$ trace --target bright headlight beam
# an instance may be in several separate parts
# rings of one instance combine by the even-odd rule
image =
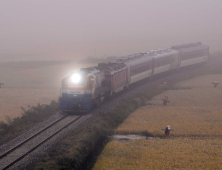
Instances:
[[[71,76],[71,81],[74,83],[79,83],[81,79],[81,76],[78,74],[76,73]]]

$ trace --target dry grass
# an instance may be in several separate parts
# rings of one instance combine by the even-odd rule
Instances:
[[[221,106],[222,100],[222,85],[216,88],[210,83],[215,80],[222,80],[222,75],[209,75],[207,76],[199,77],[176,85],[182,88],[181,90],[173,90],[167,91],[155,97],[147,103],[147,106],[142,107],[137,110],[132,114],[117,128],[116,133],[140,133],[143,131],[147,131],[155,135],[159,135],[163,134],[162,128],[164,128],[169,124],[174,130],[172,134],[175,135],[222,135],[221,127],[222,119],[222,110]],[[161,100],[164,96],[168,96],[170,101],[166,106],[162,106],[162,100]],[[183,89],[185,87],[189,87],[192,89]]]
[[[192,139],[184,138],[164,139],[166,140],[156,138],[152,140],[135,140],[128,143],[111,142],[107,144],[107,145],[100,156],[93,170],[129,170],[162,169],[160,170],[169,169],[187,169],[191,170],[202,169],[222,169],[221,155],[222,157],[222,143],[221,139]]]
[[[81,67],[84,67],[84,65],[80,65],[71,63],[72,64],[67,64],[36,68],[16,68],[16,63],[14,68],[9,68],[5,67],[0,69],[0,82],[6,84],[0,88],[0,121],[5,121],[5,116],[9,116],[13,118],[20,116],[22,112],[21,107],[27,108],[30,106],[36,106],[38,103],[43,104],[49,104],[53,100],[57,100],[59,96],[60,90],[61,80],[72,72],[77,70]]]
[[[174,130],[169,138],[159,138],[157,137],[152,140],[147,140],[143,139],[139,140],[135,140],[128,143],[109,142],[103,151],[95,165],[93,170],[115,170],[119,169],[123,170],[138,169],[194,169],[222,169],[222,164],[221,160],[222,152],[222,133],[221,129],[222,117],[222,110],[221,106],[222,100],[222,75],[207,75],[183,82],[174,87],[179,90],[170,90],[158,95],[148,102],[146,106],[140,108],[133,113],[116,129],[116,133],[142,133],[142,131],[147,131],[157,136],[164,136],[164,131],[160,130],[168,125],[170,125]],[[162,99],[164,96],[168,96],[170,101],[166,106],[162,106]],[[221,83],[216,89],[211,83],[216,80]]]

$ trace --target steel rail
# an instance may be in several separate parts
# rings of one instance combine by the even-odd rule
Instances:
[[[27,142],[38,135],[52,126],[62,120],[66,117],[68,116],[66,115],[57,120],[53,122],[49,125],[36,133],[31,136],[18,144],[12,148],[1,155],[0,154],[0,159],[1,159],[6,156],[6,155],[10,153],[16,149],[21,146],[25,143]]]
[[[28,151],[18,158],[12,162],[10,163],[1,170],[5,170],[7,169],[13,165],[17,162],[19,161],[27,155],[32,152],[36,149],[41,145],[50,139],[64,129],[70,125],[75,122],[83,116],[80,116],[78,117],[69,123],[64,126],[48,137],[34,147]],[[65,116],[62,118],[66,117],[68,116]]]

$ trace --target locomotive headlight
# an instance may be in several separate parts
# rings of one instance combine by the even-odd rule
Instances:
[[[81,76],[78,74],[76,73],[71,76],[71,81],[74,83],[79,83],[81,79]]]

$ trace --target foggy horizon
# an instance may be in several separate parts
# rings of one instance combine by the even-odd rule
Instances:
[[[19,1],[13,0],[7,1],[0,1],[0,33],[1,37],[0,42],[0,60],[9,59],[10,61],[19,60],[46,59],[50,60],[73,59],[80,59],[88,57],[96,57],[100,58],[110,56],[122,56],[150,50],[150,49],[163,48],[186,43],[201,42],[210,47],[210,52],[221,51],[222,23],[220,17],[222,13],[221,7],[222,1],[218,0],[211,1],[209,0],[195,0],[197,1],[185,0],[175,1],[171,0],[167,1],[142,0],[134,1],[136,0],[108,1],[96,0],[88,2],[84,1],[70,0],[63,1],[55,0],[44,0],[35,1],[21,0]]]

